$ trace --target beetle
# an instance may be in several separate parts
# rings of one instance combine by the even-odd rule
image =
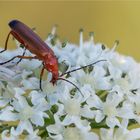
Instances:
[[[93,65],[101,61],[106,61],[104,60],[99,60],[91,64],[75,69],[64,73],[60,75],[59,76],[58,64],[58,60],[55,55],[53,51],[41,38],[26,25],[20,21],[18,20],[13,20],[9,22],[9,27],[10,25],[11,30],[8,35],[6,39],[5,46],[4,50],[1,51],[0,53],[1,53],[7,50],[8,39],[9,39],[10,34],[14,36],[14,38],[20,42],[25,48],[26,49],[27,49],[32,53],[36,55],[34,56],[25,56],[24,57],[25,53],[24,51],[23,55],[19,55],[15,56],[9,60],[5,62],[0,63],[0,65],[6,64],[7,63],[15,59],[15,58],[26,59],[37,59],[42,61],[43,67],[40,74],[40,88],[42,91],[41,83],[42,77],[45,69],[49,72],[53,73],[52,74],[52,78],[50,82],[54,85],[55,83],[56,85],[57,80],[64,80],[72,84],[73,85],[80,91],[78,87],[73,83],[69,81],[66,79],[62,78],[63,75],[68,74],[75,71],[83,68],[86,67]]]

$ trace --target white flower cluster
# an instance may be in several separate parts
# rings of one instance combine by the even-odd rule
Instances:
[[[75,85],[73,85],[65,81],[57,81],[57,85],[53,86],[50,82],[51,74],[46,71],[42,83],[43,92],[39,88],[39,76],[42,62],[38,60],[31,60],[23,59],[20,63],[16,65],[18,58],[4,65],[0,65],[0,131],[2,140],[60,140],[136,140],[140,139],[140,128],[136,128],[131,126],[139,126],[140,122],[140,64],[136,62],[133,58],[121,55],[115,52],[116,42],[112,49],[107,48],[106,46],[100,43],[95,44],[94,41],[93,34],[90,35],[90,39],[84,43],[83,38],[83,31],[80,32],[80,46],[68,43],[61,43],[54,34],[54,29],[46,41],[46,42],[53,50],[58,59],[60,69],[59,73],[61,74],[67,71],[76,69],[83,66],[90,64],[99,60],[103,60],[92,66],[82,68],[82,69],[69,73],[62,77],[70,81]],[[19,47],[14,51],[6,51],[0,54],[0,62],[6,61],[16,55],[19,55],[23,53],[23,49]],[[33,55],[27,49],[26,56]]]

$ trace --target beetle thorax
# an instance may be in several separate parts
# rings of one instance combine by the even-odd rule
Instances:
[[[48,71],[52,73],[52,77],[51,81],[54,85],[55,84],[57,80],[59,75],[58,72],[58,61],[55,55],[50,53],[48,54],[43,58],[45,58],[44,62],[44,65],[47,70]]]

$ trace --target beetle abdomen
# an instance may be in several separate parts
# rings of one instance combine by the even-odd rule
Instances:
[[[13,20],[9,22],[9,25],[12,30],[13,33],[14,31],[14,33],[13,36],[20,42],[22,41],[18,40],[19,39],[18,38],[23,39],[22,40],[26,45],[27,48],[28,46],[29,51],[39,56],[39,54],[42,56],[47,55],[45,54],[49,53],[53,54],[53,52],[45,42],[34,32],[26,25],[20,21],[16,20]],[[16,36],[14,36],[15,33],[18,37],[17,39]]]

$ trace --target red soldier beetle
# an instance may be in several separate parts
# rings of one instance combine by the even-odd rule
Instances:
[[[64,73],[60,75],[59,74],[58,65],[58,61],[53,51],[41,38],[26,25],[23,23],[17,20],[13,20],[9,22],[9,27],[10,25],[11,30],[8,35],[5,44],[5,48],[0,53],[1,53],[7,50],[8,39],[9,39],[10,34],[14,36],[14,38],[20,42],[25,48],[25,50],[28,49],[31,53],[35,54],[35,56],[23,56],[25,55],[25,51],[24,52],[22,55],[18,55],[5,62],[0,63],[0,65],[6,64],[7,63],[15,59],[16,58],[20,58],[19,63],[21,60],[22,59],[38,59],[42,61],[43,67],[40,74],[40,87],[41,91],[42,89],[41,83],[43,74],[45,69],[50,72],[52,73],[52,78],[50,82],[54,85],[55,83],[56,85],[57,80],[63,80],[70,83],[74,86],[81,92],[79,88],[73,83],[70,81],[66,79],[62,78],[63,75],[68,74],[75,71],[95,64],[102,61],[107,61],[105,60],[99,60],[91,64],[75,69]]]

